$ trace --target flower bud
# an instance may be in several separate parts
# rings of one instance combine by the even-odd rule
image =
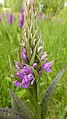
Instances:
[[[22,11],[19,22],[18,21],[18,25],[21,29],[22,28],[24,21],[24,11]]]
[[[33,68],[37,68],[38,64],[36,63],[34,63],[33,66]]]
[[[38,49],[37,53],[41,52],[40,51],[43,47],[44,46],[40,46]]]
[[[43,52],[42,57],[41,55],[41,60],[44,60],[45,59],[47,55],[46,52]]]
[[[27,61],[27,57],[26,50],[23,46],[22,51],[22,57],[25,63]]]

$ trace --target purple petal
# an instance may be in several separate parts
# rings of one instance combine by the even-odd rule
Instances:
[[[33,74],[32,70],[27,66],[24,66],[23,69],[26,74],[31,74],[29,73]]]
[[[20,86],[21,88],[21,84],[23,83],[21,83],[17,80],[13,82],[14,85],[19,88]]]
[[[21,29],[23,25],[21,22],[18,22],[18,25]]]
[[[18,26],[21,28],[23,26],[24,20],[24,12],[22,12],[20,18],[19,23],[18,21]]]
[[[20,68],[17,61],[13,61],[15,62],[15,66],[19,71],[20,69]]]
[[[28,80],[33,80],[34,78],[34,76],[30,73],[28,76]]]
[[[28,88],[29,85],[33,85],[35,79],[33,75],[32,74],[28,74],[30,75],[27,75],[23,78],[22,83],[22,84],[24,88]]]
[[[37,68],[38,64],[36,63],[34,63],[32,67],[35,68]]]
[[[23,80],[23,79],[26,74],[23,70],[22,68],[22,70],[18,71],[16,75],[22,80]]]
[[[41,55],[41,60],[44,60],[45,59],[47,55],[46,52],[43,52],[42,57]]]
[[[22,48],[22,57],[25,62],[27,61],[26,49],[24,48]]]
[[[25,62],[27,61],[27,57],[25,53],[23,51],[22,53],[22,57]]]
[[[51,66],[53,65],[53,61],[50,62],[46,63],[45,63],[42,68],[44,68],[42,69],[48,72],[51,72]]]
[[[28,87],[30,83],[29,79],[28,81],[28,76],[27,75],[23,78],[22,82],[23,88],[28,88]]]
[[[26,55],[26,48],[22,47],[22,53],[23,51]]]

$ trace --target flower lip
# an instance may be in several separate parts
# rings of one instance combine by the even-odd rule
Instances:
[[[16,87],[20,88],[22,84],[23,83],[21,83],[17,80],[16,79],[13,83]]]
[[[42,68],[44,70],[48,72],[51,72],[52,71],[51,68],[53,64],[53,61],[49,61],[51,62],[45,63],[44,64]]]
[[[24,66],[23,69],[26,74],[31,74],[29,73],[33,74],[32,70],[27,66]]]
[[[25,76],[22,81],[22,85],[24,88],[28,88],[29,85],[33,85],[34,81],[34,77],[30,72],[30,74]]]
[[[22,80],[23,80],[23,79],[26,74],[23,70],[22,68],[22,70],[18,71],[16,75]]]

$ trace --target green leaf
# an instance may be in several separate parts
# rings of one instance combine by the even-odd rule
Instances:
[[[30,47],[29,40],[27,38],[26,42],[26,46],[27,56],[30,61],[31,56],[30,49]]]
[[[39,64],[37,68],[37,71],[42,68],[43,63],[42,62],[39,56],[36,54],[37,59],[39,60]]]
[[[33,119],[32,113],[31,112],[25,103],[18,97],[12,92],[13,91],[9,89],[9,90],[11,94],[12,100],[13,102],[12,109],[17,111],[18,113],[19,111],[20,116],[21,114],[22,119]]]
[[[36,39],[37,34],[38,30],[34,30],[33,36],[31,38],[31,47],[34,47],[34,39]]]
[[[66,106],[62,113],[62,116],[61,114],[60,119],[65,119],[66,116],[67,118],[67,106]]]
[[[12,103],[12,108],[11,109],[7,108],[0,108],[0,118],[7,119],[33,119],[32,113],[31,112],[24,102],[13,93],[12,90],[9,89],[10,93],[11,93]]]
[[[21,118],[19,113],[12,110],[13,109],[4,108],[0,108],[0,118],[5,119],[23,119]]]
[[[23,90],[21,90],[17,92],[17,96],[20,98],[25,95],[26,91],[24,88]]]
[[[41,105],[41,119],[45,119],[47,106],[48,101],[52,93],[58,82],[58,81],[64,73],[67,67],[67,66],[65,66],[54,79],[48,88],[46,92],[43,97],[43,99]]]
[[[30,65],[33,65],[35,59],[36,51],[38,47],[40,40],[38,40],[35,47],[34,46],[33,54],[30,61]]]

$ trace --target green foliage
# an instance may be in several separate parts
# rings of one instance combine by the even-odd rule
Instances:
[[[20,11],[21,7],[22,9],[22,4],[23,0],[18,1],[20,0],[4,0],[4,6],[7,7],[11,8],[12,10],[12,11],[16,12]]]
[[[54,0],[40,0],[40,3],[44,4],[43,5],[43,7],[42,11],[47,14],[52,16],[58,13],[64,6],[65,0],[56,0],[58,1]]]
[[[52,93],[58,82],[58,81],[61,77],[65,71],[65,70],[67,67],[66,65],[54,79],[48,88],[44,96],[41,104],[41,109],[40,107],[41,110],[42,111],[38,110],[39,106],[38,108],[37,106],[37,111],[35,112],[40,112],[38,114],[36,113],[36,115],[32,112],[31,112],[24,102],[13,93],[12,90],[9,89],[10,93],[11,93],[12,103],[12,108],[11,109],[7,108],[0,108],[0,117],[4,119],[12,119],[12,118],[16,119],[20,118],[18,119],[33,119],[32,113],[33,113],[34,117],[34,119],[39,119],[40,117],[40,113],[41,111],[41,119],[45,119],[46,111],[47,103]],[[38,106],[37,103],[36,105]],[[36,88],[35,86],[34,88]]]
[[[0,52],[1,50],[0,55],[0,70],[1,68],[0,73],[0,106],[6,106],[8,102],[8,106],[9,104],[8,99],[9,101],[9,96],[8,96],[9,94],[7,88],[10,87],[12,87],[14,90],[14,87],[12,85],[11,79],[12,80],[11,76],[13,73],[14,71],[15,73],[14,64],[14,59],[17,60],[18,56],[17,51],[18,53],[18,47],[17,49],[18,45],[18,44],[20,41],[20,36],[18,39],[17,34],[19,34],[18,29],[18,24],[17,26],[18,22],[18,20],[17,18],[17,22],[16,22],[11,26],[7,23],[5,19],[2,17],[2,22],[0,22]],[[5,89],[5,93],[4,91]]]
[[[53,21],[47,21],[49,20],[43,21],[44,20],[39,21],[39,27],[41,31],[43,36],[43,40],[45,44],[44,47],[44,49],[48,52],[49,56],[50,59],[54,59],[55,63],[54,61],[53,72],[50,74],[43,74],[43,76],[40,81],[41,81],[41,85],[40,83],[41,89],[43,89],[40,93],[40,100],[42,99],[44,91],[44,87],[46,91],[46,89],[51,82],[52,80],[59,71],[67,62],[67,39],[66,41],[67,35],[67,9],[65,9],[61,11],[60,15],[56,18],[55,17],[51,20]],[[15,60],[19,60],[17,52],[18,52],[18,44],[20,41],[20,36],[18,40],[17,33],[19,37],[17,25],[18,23],[18,19],[17,22],[10,26],[4,20],[5,27],[4,25],[0,23],[0,70],[1,68],[0,73],[0,107],[10,106],[10,101],[9,94],[7,89],[8,87],[11,88],[19,95],[20,89],[14,88],[14,87],[11,82],[12,78],[9,76],[15,72],[15,70],[13,65],[13,61]],[[66,73],[59,82],[57,87],[56,90],[53,95],[53,99],[51,100],[49,105],[48,106],[48,118],[56,119],[57,117],[61,119],[66,117],[66,113],[67,95],[67,75]],[[58,22],[59,18],[60,20],[64,19],[64,22]],[[23,94],[22,92],[22,96],[20,95],[21,98],[23,96],[24,98],[25,93]],[[12,40],[12,42],[11,43],[10,36]],[[32,100],[33,100],[32,96],[31,99]],[[22,91],[23,93],[23,90]]]
[[[52,93],[58,82],[58,81],[64,73],[67,67],[66,65],[54,79],[50,85],[49,86],[43,98],[41,106],[41,118],[43,119],[47,118],[45,117],[46,113],[47,103],[48,103],[49,99],[50,98]]]
[[[9,88],[10,94],[11,92],[12,104],[12,108],[11,109],[5,108],[0,108],[0,117],[4,119],[33,119],[32,113],[31,112],[24,102],[21,100],[20,101],[20,97],[19,99]]]

